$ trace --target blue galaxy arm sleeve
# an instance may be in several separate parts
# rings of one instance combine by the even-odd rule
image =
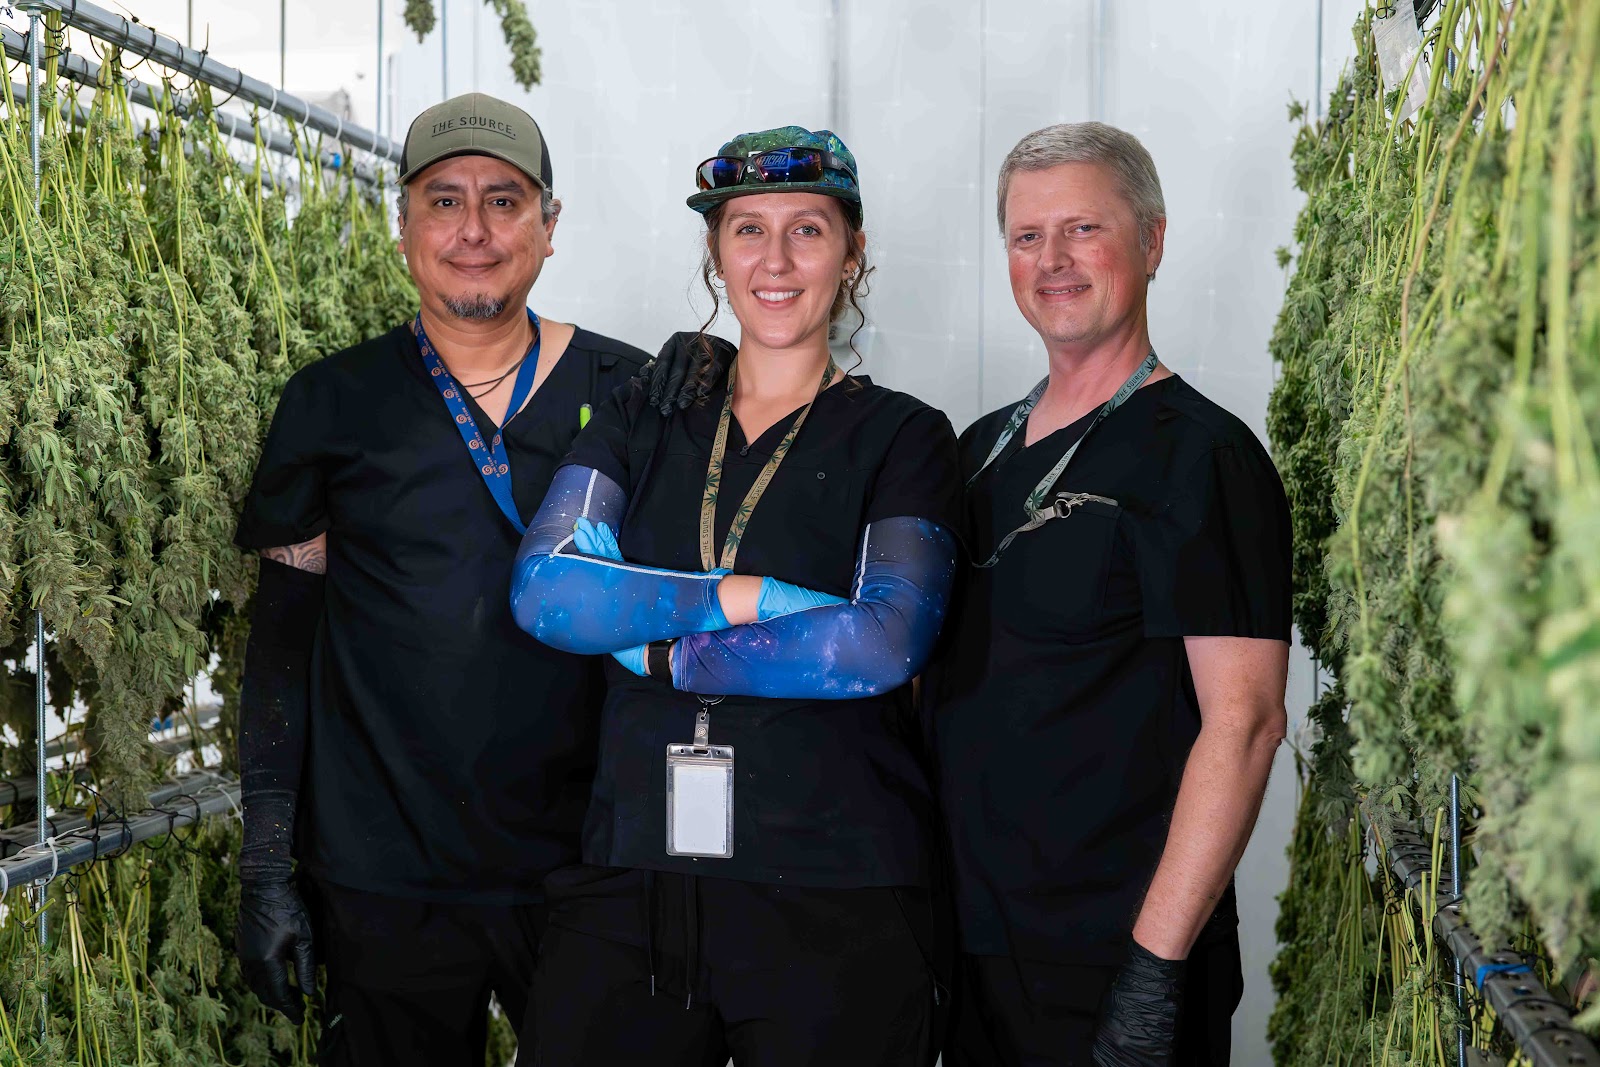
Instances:
[[[511,586],[511,606],[517,625],[541,641],[562,650],[583,654],[604,654],[646,643],[729,626],[716,595],[721,575],[664,570],[577,554],[572,540],[578,518],[618,529],[628,504],[625,490],[593,468],[571,465],[559,469],[518,551]]]
[[[950,531],[937,523],[914,517],[894,517],[869,524],[865,533],[851,602],[795,612],[769,621],[690,635],[674,643],[672,656],[674,687],[694,693],[800,699],[852,699],[886,692],[906,683],[922,669],[931,653],[947,607],[956,567],[956,540]]]

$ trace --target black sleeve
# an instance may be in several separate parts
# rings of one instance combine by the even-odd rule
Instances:
[[[327,454],[333,422],[330,409],[332,401],[325,391],[319,391],[303,369],[290,378],[280,397],[234,539],[240,548],[255,550],[303,543],[328,530],[329,524],[323,457]]]
[[[577,436],[562,466],[575,465],[595,469],[625,491],[631,490],[629,458],[629,442],[635,424],[644,405],[644,389],[637,380],[629,380],[618,386],[593,414],[588,424]]]
[[[325,583],[324,576],[263,558],[252,611],[240,697],[239,752],[244,822],[239,868],[241,879],[251,881],[286,879],[290,873],[295,814],[308,728],[310,663],[315,634],[321,618]]]
[[[1207,451],[1175,485],[1171,502],[1135,527],[1146,637],[1225,636],[1290,640],[1291,561],[1289,512],[1280,477],[1263,449],[1254,440],[1219,445]]]
[[[865,517],[867,523],[900,516],[926,519],[953,531],[959,528],[961,486],[956,437],[948,418],[938,409],[920,408],[900,425],[878,470]]]

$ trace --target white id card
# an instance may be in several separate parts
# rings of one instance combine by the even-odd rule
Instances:
[[[733,854],[733,785],[734,751],[731,746],[699,746],[691,744],[672,744],[667,747],[666,770],[666,850],[669,855],[711,858],[730,858]]]

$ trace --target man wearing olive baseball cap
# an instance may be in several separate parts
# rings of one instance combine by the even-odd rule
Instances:
[[[551,869],[574,862],[592,778],[602,682],[597,661],[555,650],[517,629],[508,606],[509,578],[521,535],[590,410],[647,361],[633,346],[531,312],[527,296],[553,250],[558,214],[550,152],[535,120],[507,102],[474,92],[427,109],[410,125],[400,166],[399,245],[417,289],[420,308],[389,332],[301,369],[285,386],[239,526],[236,542],[262,556],[241,700],[241,759],[245,805],[238,948],[245,975],[262,1001],[298,1020],[318,962],[327,964],[322,1064],[482,1065],[491,992],[514,1027],[522,1025],[543,925],[542,879]]]

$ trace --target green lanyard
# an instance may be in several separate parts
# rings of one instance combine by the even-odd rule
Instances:
[[[1051,518],[1064,517],[1075,507],[1089,500],[1106,500],[1091,494],[1064,493],[1050,508],[1043,507],[1045,499],[1061,477],[1082,443],[1104,418],[1121,405],[1143,385],[1159,362],[1153,349],[1114,395],[1099,410],[1087,428],[1029,494],[1023,505],[1029,521],[1006,535],[987,562],[975,565],[980,568],[994,567],[1002,553],[1019,534],[1036,529]],[[1049,381],[1048,376],[1038,383],[1015,409],[984,463],[965,484],[969,487],[1001,454],[1027,419],[1046,389]]]
[[[719,567],[714,544],[714,525],[736,384],[737,362],[737,357],[729,366],[726,393],[710,458],[700,514],[700,552],[703,569],[710,571]],[[763,468],[735,514],[724,543],[720,567],[729,570],[733,568],[742,537],[757,504],[789,450],[815,402],[815,397],[830,384],[838,369],[830,357],[813,400],[802,410]]]

